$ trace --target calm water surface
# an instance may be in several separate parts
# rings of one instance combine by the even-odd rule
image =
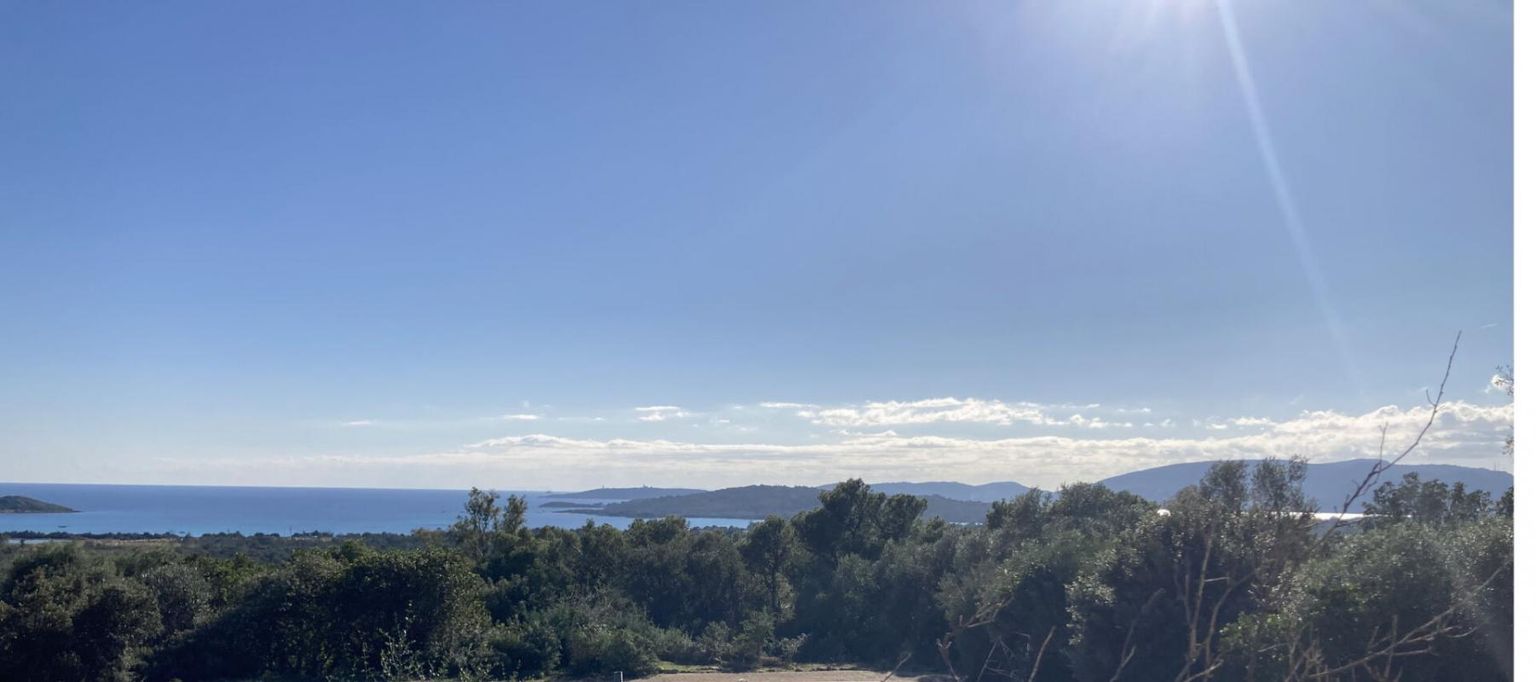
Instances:
[[[224,532],[292,534],[313,531],[337,533],[390,532],[406,533],[418,528],[438,529],[450,525],[461,511],[468,491],[379,489],[50,484],[0,483],[0,495],[22,495],[80,510],[71,514],[0,514],[0,532],[23,530],[46,532],[99,533],[169,533],[197,535]],[[550,491],[513,491],[529,500],[528,525],[576,528],[590,519],[623,527],[630,519],[558,512],[539,505],[557,498]],[[690,519],[691,525],[746,526],[744,519]]]

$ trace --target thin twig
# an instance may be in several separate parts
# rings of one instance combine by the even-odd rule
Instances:
[[[1348,512],[1351,506],[1379,481],[1382,475],[1417,449],[1434,423],[1442,406],[1445,390],[1459,346],[1461,332],[1457,332],[1437,393],[1432,397],[1426,392],[1426,398],[1431,409],[1430,415],[1413,440],[1408,446],[1389,460],[1384,458],[1385,426],[1383,428],[1381,449],[1378,454],[1378,459],[1338,509],[1339,516],[1319,538],[1319,545],[1328,538],[1343,524],[1343,515]]]
[[[1038,673],[1040,667],[1046,650],[1056,629],[1053,625],[1039,648],[1027,682],[1034,682]]]
[[[890,671],[882,678],[881,682],[885,682],[895,675],[899,668],[907,662],[912,656],[911,652],[908,652],[902,657]]]

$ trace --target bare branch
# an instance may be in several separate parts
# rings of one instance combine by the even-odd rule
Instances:
[[[882,678],[881,682],[887,682],[900,668],[903,665],[911,658],[912,654],[913,653],[909,652],[904,655],[888,673]]]
[[[1387,471],[1399,463],[1421,445],[1425,436],[1433,425],[1443,404],[1445,390],[1459,347],[1461,332],[1457,332],[1436,394],[1431,398],[1426,389],[1426,397],[1431,408],[1430,415],[1409,445],[1390,459],[1385,458],[1385,425],[1382,429],[1382,439],[1377,461],[1372,466],[1350,494],[1345,499],[1338,509],[1340,517],[1329,527],[1319,539],[1320,543],[1330,537],[1341,526],[1345,525],[1342,516],[1368,491],[1373,489]]]

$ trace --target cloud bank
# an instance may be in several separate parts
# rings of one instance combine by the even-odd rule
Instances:
[[[913,401],[868,402],[852,407],[826,407],[796,403],[760,403],[764,408],[791,408],[797,410],[796,414],[818,425],[841,427],[881,427],[946,423],[961,424],[987,424],[1001,426],[1024,424],[1047,426],[1075,426],[1087,428],[1130,427],[1131,423],[1106,421],[1097,417],[1086,417],[1076,412],[1064,417],[1054,416],[1054,412],[1073,409],[1098,409],[1100,405],[1049,405],[1026,402],[1009,402],[971,398],[945,397]],[[1138,408],[1135,412],[1142,413],[1146,408]]]
[[[1243,417],[1204,420],[1187,435],[1166,435],[1171,429],[1154,425],[1118,438],[1109,427],[1094,427],[1091,418],[1046,419],[1024,404],[945,398],[924,401],[867,403],[855,408],[775,407],[798,410],[805,420],[825,428],[789,442],[728,440],[591,437],[529,433],[485,439],[445,451],[392,456],[340,455],[301,458],[162,461],[168,466],[223,467],[279,477],[287,469],[302,468],[307,477],[358,485],[377,485],[406,476],[422,485],[462,487],[476,485],[518,489],[551,489],[624,484],[683,485],[718,487],[756,483],[818,484],[853,476],[873,480],[958,480],[972,482],[1011,480],[1047,488],[1071,481],[1093,481],[1123,472],[1174,463],[1215,459],[1300,456],[1319,462],[1377,455],[1386,428],[1385,448],[1390,455],[1407,445],[1429,417],[1429,408],[1388,406],[1360,414],[1307,410],[1290,419]],[[1448,402],[1412,462],[1429,461],[1508,469],[1502,446],[1513,422],[1513,406]],[[907,433],[914,426],[961,422],[997,425],[1019,423],[1078,426],[1069,434],[986,437]],[[640,421],[661,421],[694,414],[674,405],[635,408]],[[842,427],[905,427],[871,434]]]

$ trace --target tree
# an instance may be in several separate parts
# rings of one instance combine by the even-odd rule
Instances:
[[[749,570],[758,576],[769,603],[769,609],[775,623],[783,621],[783,596],[787,587],[788,569],[796,548],[796,538],[793,525],[781,517],[772,516],[751,526],[740,550]]]
[[[80,611],[73,616],[71,647],[78,658],[82,679],[108,679],[122,675],[129,661],[129,655],[160,631],[161,623],[155,605],[155,597],[141,585],[121,579],[105,581],[90,591]]]
[[[1223,628],[1260,603],[1292,566],[1306,557],[1314,540],[1312,530],[1315,505],[1300,492],[1307,468],[1302,460],[1260,462],[1251,473],[1242,461],[1213,464],[1198,485],[1183,489],[1169,506],[1168,516],[1148,517],[1093,571],[1072,586],[1074,668],[1089,678],[1199,680],[1212,678],[1232,660],[1221,642]]]
[[[192,629],[204,622],[212,615],[213,590],[202,573],[193,566],[186,563],[169,563],[146,571],[140,578],[155,599],[162,626],[161,631],[168,636]]]
[[[794,531],[807,548],[808,560],[797,572],[795,623],[808,637],[804,653],[831,657],[867,655],[877,651],[882,655],[891,655],[891,650],[881,644],[881,638],[874,636],[865,618],[880,596],[876,564],[887,548],[906,539],[920,537],[918,520],[927,505],[923,499],[905,495],[890,496],[875,492],[860,480],[850,479],[820,494],[821,507],[797,515],[793,521]]]
[[[861,480],[850,479],[820,494],[821,507],[796,516],[794,521],[796,533],[805,543],[812,554],[824,561],[833,561],[841,555],[854,554],[867,559],[875,559],[886,541],[901,540],[914,530],[916,522],[926,508],[926,501],[909,495],[888,496],[874,491]]]
[[[1135,494],[1112,491],[1100,484],[1072,484],[1050,497],[1036,489],[1011,501],[995,503],[987,518],[986,535],[963,539],[941,591],[950,630],[939,641],[940,656],[953,674],[979,679],[1068,679],[1071,667],[1066,648],[1070,628],[1069,589],[1093,559],[1113,547],[1125,532],[1153,512],[1154,506]],[[977,544],[987,548],[982,555]]]
[[[1304,680],[1396,679],[1400,680],[1471,679],[1486,680],[1507,679],[1512,669],[1512,525],[1505,519],[1491,519],[1447,529],[1414,523],[1391,525],[1343,537],[1335,552],[1306,561],[1264,607],[1249,612],[1228,630],[1227,655],[1247,658],[1249,679]]]
[[[265,677],[338,678],[383,678],[445,676],[477,671],[486,665],[490,621],[481,598],[482,584],[463,555],[444,549],[378,552],[354,543],[325,550],[305,550],[278,569],[261,577],[239,605],[159,652],[149,667],[149,679],[239,679]]]
[[[1372,501],[1365,504],[1363,509],[1372,524],[1401,522],[1408,520],[1428,524],[1458,523],[1476,520],[1492,513],[1493,504],[1487,491],[1469,491],[1461,481],[1449,486],[1440,480],[1421,481],[1417,472],[1405,474],[1399,483],[1384,483],[1374,491]]]
[[[497,505],[498,495],[495,491],[484,491],[473,487],[464,506],[464,512],[448,529],[447,536],[450,542],[470,559],[472,563],[478,566],[484,562],[490,553],[492,534],[497,524],[499,514]]]
[[[118,576],[104,563],[88,559],[79,547],[71,544],[30,550],[14,560],[0,585],[0,680],[24,680],[49,681],[114,679],[124,675],[140,647],[147,644],[161,627],[153,596],[141,585]]]

